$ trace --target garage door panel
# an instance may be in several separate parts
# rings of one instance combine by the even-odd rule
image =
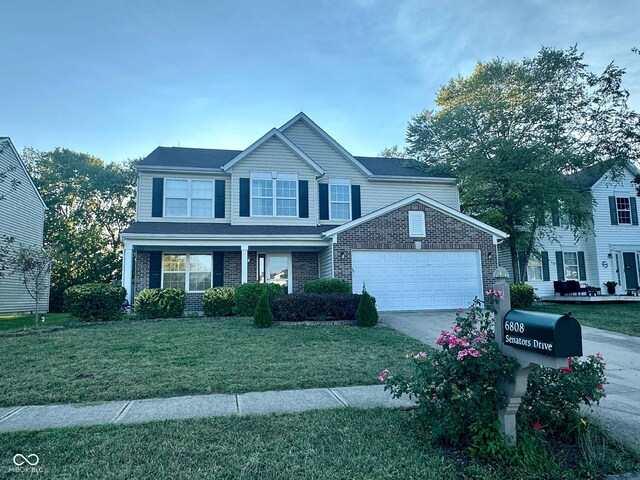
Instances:
[[[352,251],[352,273],[353,292],[361,293],[363,281],[367,289],[376,299],[379,310],[439,309],[465,307],[469,305],[473,298],[482,294],[482,285],[478,252],[424,251]]]

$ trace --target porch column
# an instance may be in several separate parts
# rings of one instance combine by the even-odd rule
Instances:
[[[248,244],[241,244],[241,283],[244,284],[248,282]]]
[[[132,246],[125,241],[123,251],[122,276],[122,286],[127,290],[126,298],[130,305],[132,301]]]

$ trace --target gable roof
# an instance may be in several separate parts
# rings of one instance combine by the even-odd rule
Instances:
[[[603,162],[596,164],[569,175],[564,176],[569,184],[576,187],[591,188],[611,170],[611,165],[607,162]],[[632,163],[627,163],[626,167],[635,175],[639,174],[640,172]]]
[[[325,173],[323,169],[289,139],[285,136],[276,128],[272,128],[272,129],[255,142],[250,146],[221,167],[223,171],[226,171],[238,162],[247,156],[264,143],[271,138],[274,137],[278,138],[296,154],[311,166],[317,172],[322,175]]]
[[[48,210],[48,208],[39,192],[32,179],[25,165],[16,149],[11,140],[10,137],[0,136],[0,154],[3,150],[3,148],[9,147],[17,160],[18,164],[21,168],[29,181],[30,184],[44,208]]]
[[[138,163],[138,167],[144,169],[148,167],[177,167],[207,169],[219,169],[243,151],[237,150],[229,150],[197,148],[171,147],[157,147],[154,151]]]
[[[299,120],[304,121],[311,129],[315,131],[340,153],[349,160],[367,176],[372,176],[372,172],[361,163],[320,127],[303,112],[300,112],[278,129],[282,132]]]
[[[439,178],[455,180],[455,178],[443,173],[434,172],[430,172],[419,166],[417,160],[409,159],[386,157],[368,157],[356,156],[355,158],[363,164],[375,176],[402,177],[416,177]]]
[[[447,206],[422,194],[414,194],[404,199],[375,211],[325,232],[325,236],[331,236],[352,228],[417,201],[426,205],[442,213],[450,216],[492,235],[498,239],[504,239],[508,237],[508,234],[450,207]]]

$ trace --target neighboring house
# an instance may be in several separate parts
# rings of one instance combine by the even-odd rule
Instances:
[[[283,285],[287,292],[301,292],[306,281],[319,278],[340,278],[352,283],[354,292],[361,292],[364,284],[382,310],[432,309],[465,307],[492,284],[492,274],[497,265],[497,241],[507,235],[460,212],[456,181],[452,178],[432,176],[400,159],[354,157],[302,112],[279,128],[273,128],[244,151],[159,147],[138,164],[137,219],[124,233],[123,285],[128,289],[129,301],[144,288],[175,287],[187,290],[187,310],[200,310],[203,291],[212,286],[232,286],[248,282],[269,282]]]
[[[22,244],[30,246],[43,246],[45,212],[47,208],[36,188],[10,138],[6,137],[0,137],[0,172],[6,172],[12,170],[0,179],[0,237],[5,236],[15,237],[15,244]],[[35,310],[35,300],[30,296],[22,282],[22,277],[17,273],[6,271],[4,277],[0,279],[0,313],[30,312]],[[47,288],[46,295],[41,301],[41,309],[47,309],[49,292]],[[12,181],[18,182],[16,188],[12,188]]]
[[[610,171],[597,165],[568,176],[566,180],[576,188],[590,189],[595,203],[593,210],[593,230],[588,234],[576,239],[563,215],[554,215],[552,220],[555,239],[538,238],[540,254],[531,256],[527,264],[525,281],[536,289],[536,293],[542,297],[554,295],[554,281],[577,280],[582,284],[602,289],[603,294],[608,294],[604,282],[615,281],[618,285],[615,293],[621,294],[638,289],[640,282],[640,228],[638,218],[638,205],[635,186],[631,183],[639,172],[635,166],[629,164],[620,178],[613,180]],[[513,273],[508,248],[500,246],[500,264]]]

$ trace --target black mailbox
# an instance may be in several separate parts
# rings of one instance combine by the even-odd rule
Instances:
[[[514,348],[523,349],[554,357],[570,357],[582,355],[582,346],[581,327],[577,320],[571,316],[564,314],[560,315],[517,310],[510,310],[505,316],[503,328],[503,343]]]

